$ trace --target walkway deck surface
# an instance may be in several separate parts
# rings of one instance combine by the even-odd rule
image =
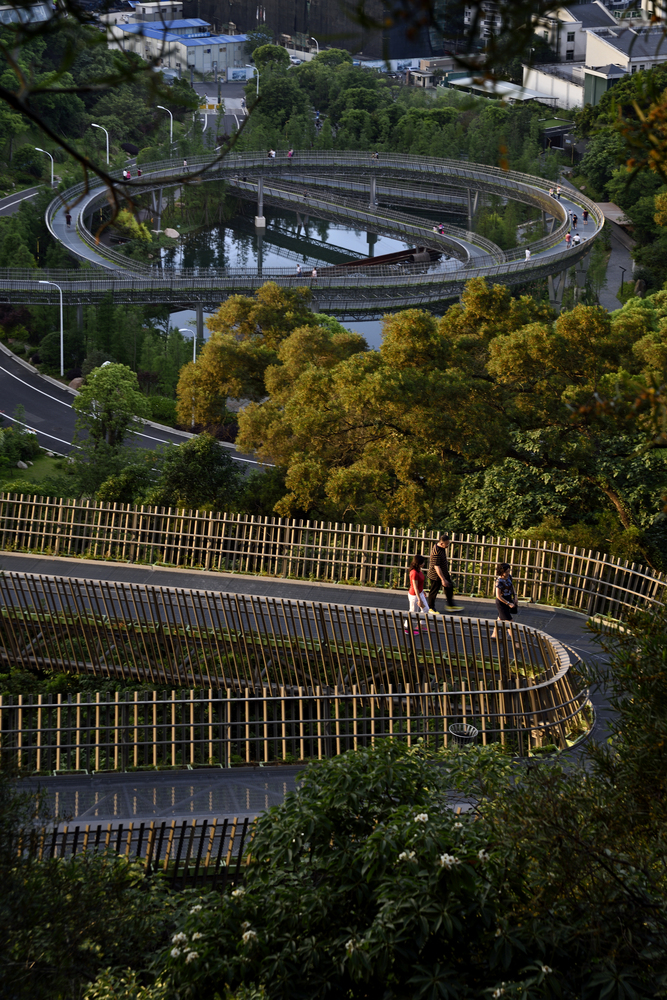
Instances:
[[[280,804],[288,790],[294,789],[301,768],[281,766],[165,772],[154,771],[85,776],[60,776],[22,779],[24,789],[42,789],[53,815],[83,824],[140,822],[153,820],[254,816],[269,806]],[[205,572],[4,552],[0,553],[0,570],[49,575],[292,599],[313,602],[404,610],[407,603],[405,592],[234,574]],[[568,646],[589,663],[600,659],[600,652],[583,614],[541,605],[521,604],[519,622],[546,632]],[[591,698],[595,711],[595,723],[589,739],[605,740],[609,710],[603,692],[592,692]],[[459,600],[466,616],[487,619],[496,617],[493,601],[462,596]],[[573,749],[562,756],[570,760],[578,758],[580,749]]]

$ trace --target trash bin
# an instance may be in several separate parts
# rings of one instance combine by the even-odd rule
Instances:
[[[478,735],[478,729],[471,725],[466,723],[453,723],[448,728],[449,735],[453,737],[455,743],[460,746],[467,746],[473,744]]]

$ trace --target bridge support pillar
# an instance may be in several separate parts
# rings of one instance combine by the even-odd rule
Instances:
[[[263,201],[263,177],[259,176],[257,184],[257,214],[254,221],[256,229],[266,229],[266,220],[264,216]]]
[[[371,175],[370,180],[369,208],[375,208],[377,204],[377,179],[375,175]]]
[[[374,248],[377,241],[377,234],[369,232],[367,232],[368,254],[369,258],[374,256]]]
[[[198,341],[203,341],[204,337],[204,324],[203,303],[197,303],[195,308],[196,316],[196,337]]]
[[[296,216],[297,214],[297,222],[298,228],[303,227],[305,233],[309,220],[309,216],[302,214],[297,211]]]
[[[84,326],[83,304],[79,303],[76,309],[76,313],[77,329],[82,331]]]
[[[479,196],[479,191],[472,192],[469,188],[467,191],[468,211],[468,230],[472,232],[474,224],[474,218],[478,208]]]
[[[548,276],[548,287],[550,304],[555,311],[559,314],[562,304],[564,291],[566,282],[567,270],[564,270],[557,274]]]

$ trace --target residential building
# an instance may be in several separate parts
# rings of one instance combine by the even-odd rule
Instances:
[[[593,0],[593,2],[558,7],[536,27],[536,33],[543,36],[557,56],[558,61],[581,62],[585,61],[588,31],[608,27],[617,27],[618,21],[600,0]]]

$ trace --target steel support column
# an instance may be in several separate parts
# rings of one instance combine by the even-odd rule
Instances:
[[[257,214],[254,221],[256,229],[266,229],[266,220],[264,216],[263,199],[263,177],[259,175],[257,182]]]

